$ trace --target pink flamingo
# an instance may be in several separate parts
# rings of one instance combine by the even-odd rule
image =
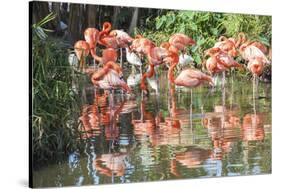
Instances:
[[[114,30],[110,31],[112,27],[110,23],[109,22],[105,22],[103,25],[103,28],[101,32],[100,31],[99,44],[100,44],[108,48],[112,48],[116,49],[120,48],[120,63],[122,68],[123,59],[122,52],[122,48],[128,48],[130,42],[131,43],[133,40],[133,38],[132,38],[125,32],[121,30]]]
[[[130,93],[132,91],[131,90],[126,83],[121,77],[120,79],[120,75],[122,75],[122,71],[119,65],[112,61],[110,61],[106,63],[102,69],[100,69],[94,73],[91,77],[91,80],[93,84],[103,89],[108,90],[116,89],[120,88]]]
[[[120,49],[120,63],[122,68],[123,60],[123,53],[122,48],[124,48],[128,49],[130,43],[132,43],[133,39],[133,38],[128,35],[129,34],[121,30],[113,30],[108,34],[111,36],[115,36],[117,41],[118,46]]]
[[[94,58],[96,50],[96,46],[98,41],[100,31],[95,28],[87,28],[84,32],[84,37],[86,41],[89,45],[90,49],[90,52],[93,58]],[[94,61],[94,67],[96,66],[95,63],[95,59],[93,59]]]
[[[89,55],[90,46],[89,45],[86,41],[82,40],[80,40],[76,42],[74,46],[74,50],[77,57],[80,62],[80,66],[79,64],[80,69],[84,69],[85,64],[85,60],[84,58]]]
[[[112,48],[116,49],[118,48],[118,44],[116,36],[110,35],[109,35],[111,28],[111,24],[108,22],[104,22],[102,30],[100,33],[98,43],[106,47],[107,48]]]
[[[245,46],[243,47],[251,45],[257,47],[262,53],[267,54],[268,52],[268,50],[266,46],[260,42],[256,41],[251,41],[248,39],[246,37],[245,33],[241,32],[238,35],[238,40],[236,44],[237,49],[240,45],[240,47],[243,46]]]
[[[239,36],[240,36],[241,46],[239,47],[240,53],[243,59],[247,61],[248,61],[248,63],[247,67],[253,75],[253,98],[255,98],[255,94],[257,89],[258,89],[258,81],[257,77],[261,75],[263,72],[264,68],[266,64],[270,64],[270,62],[266,56],[267,50],[267,49],[262,43],[248,40],[247,41],[244,33],[240,33]]]
[[[228,54],[233,57],[235,57],[239,54],[238,53],[236,49],[237,44],[238,46],[238,41],[237,41],[233,38],[226,38],[225,36],[221,36],[219,39],[219,41],[215,43],[214,47],[217,48],[219,48],[224,52]]]
[[[155,73],[154,68],[156,66],[164,63],[163,59],[168,56],[168,51],[164,48],[160,47],[156,47],[156,45],[151,41],[150,40],[139,35],[137,35],[135,39],[134,39],[130,48],[131,48],[131,50],[136,52],[142,56],[147,56],[149,67],[148,72],[142,75],[141,83],[140,88],[141,86],[142,91],[147,91],[147,87],[145,83],[145,81],[147,78],[151,78],[154,74]]]
[[[228,54],[223,51],[219,48],[218,47],[214,47],[209,49],[205,52],[205,56],[209,55],[210,56],[205,63],[205,65],[210,74],[214,74],[221,73],[223,74],[222,84],[223,89],[224,88],[225,80],[225,71],[233,67],[242,69],[243,67],[242,65],[237,62]]]
[[[169,40],[169,44],[174,47],[178,50],[180,51],[184,51],[186,46],[191,45],[196,45],[196,43],[193,39],[189,37],[184,34],[180,33],[175,33],[177,34],[172,35]]]
[[[176,85],[191,88],[190,92],[191,96],[190,109],[190,120],[192,116],[192,88],[194,88],[204,83],[204,82],[208,82],[211,86],[213,85],[213,81],[212,77],[209,76],[196,69],[193,69],[189,68],[182,71],[177,77],[176,79],[174,76],[174,70],[177,65],[179,61],[179,57],[177,53],[173,52],[169,52],[169,57],[165,58],[165,62],[169,63],[172,65],[169,67],[168,74],[168,78],[171,83]]]

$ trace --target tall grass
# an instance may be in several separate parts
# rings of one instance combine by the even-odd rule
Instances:
[[[32,30],[33,33],[32,38],[32,83],[33,87],[32,100],[33,104],[32,119],[32,148],[34,164],[35,166],[39,163],[52,160],[59,159],[65,155],[69,151],[73,151],[76,147],[78,138],[77,133],[77,122],[80,109],[80,102],[79,95],[72,90],[73,76],[73,71],[68,62],[67,44],[58,41],[48,36],[42,27],[47,22],[43,22],[43,24],[37,25],[33,25]]]

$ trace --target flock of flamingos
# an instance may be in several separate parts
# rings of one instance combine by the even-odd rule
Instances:
[[[131,86],[139,86],[143,94],[148,94],[148,82],[157,93],[157,88],[150,83],[150,80],[153,76],[157,78],[157,69],[162,65],[168,67],[168,82],[171,95],[170,117],[166,117],[164,122],[161,113],[156,116],[152,113],[145,110],[145,101],[141,100],[141,119],[134,119],[134,114],[132,114],[132,122],[136,136],[149,135],[152,145],[171,144],[178,144],[178,138],[182,138],[182,140],[188,140],[188,137],[174,137],[175,134],[180,135],[184,134],[178,130],[181,124],[180,121],[186,121],[186,114],[176,107],[175,90],[175,86],[187,87],[191,89],[200,85],[206,82],[212,86],[216,84],[215,79],[218,75],[222,74],[222,86],[224,89],[225,79],[225,72],[233,68],[244,69],[244,64],[237,63],[234,58],[240,55],[247,63],[247,68],[253,75],[253,91],[257,81],[257,77],[261,75],[266,65],[271,63],[271,51],[264,45],[260,42],[248,40],[244,33],[239,33],[237,38],[228,38],[221,36],[212,48],[205,50],[205,60],[203,64],[210,74],[206,74],[197,69],[190,67],[193,60],[191,56],[187,54],[187,47],[196,45],[196,41],[184,34],[178,33],[172,35],[168,42],[163,42],[159,47],[152,41],[140,35],[135,36],[135,38],[130,37],[127,33],[121,30],[111,30],[111,23],[105,22],[101,31],[95,28],[87,28],[84,33],[85,40],[80,40],[75,43],[74,47],[75,53],[79,61],[79,68],[85,73],[89,74],[92,83],[96,87],[110,92],[110,114],[107,114],[108,110],[107,101],[108,93],[100,94],[95,94],[95,100],[92,105],[84,106],[82,112],[80,119],[84,127],[85,132],[83,137],[88,138],[93,136],[100,135],[100,131],[89,133],[94,128],[98,128],[100,123],[107,125],[111,125],[114,127],[105,127],[105,136],[107,140],[115,140],[120,134],[116,121],[120,113],[125,113],[137,105],[132,101],[124,101],[117,103],[115,107],[112,104],[112,92],[116,89],[120,89],[128,93],[132,93]],[[224,151],[228,151],[235,137],[239,138],[240,134],[233,136],[233,132],[231,127],[227,127],[229,130],[223,138],[219,138],[223,132],[217,125],[223,125],[227,123],[234,126],[240,125],[237,110],[231,110],[221,117],[221,124],[217,117],[210,117],[206,116],[203,120],[203,125],[212,131],[212,139],[215,150],[221,146]],[[95,167],[103,174],[110,176],[115,172],[119,176],[124,175],[126,166],[123,160],[129,154],[117,153],[102,155],[94,161]],[[254,140],[263,140],[264,135],[262,115],[258,115],[246,114],[243,120],[242,138],[247,141]],[[179,175],[175,167],[176,160],[189,167],[196,167],[209,156],[211,152],[197,147],[196,149],[182,153],[175,153],[175,159],[170,163],[171,172],[175,175]],[[122,66],[123,68],[123,49],[126,49],[126,62],[132,65],[132,71],[134,71],[135,66],[139,67],[140,77],[128,78],[126,83],[123,77]],[[92,56],[95,68],[86,68],[86,56]],[[101,47],[101,56],[97,55],[97,45]],[[175,78],[175,69],[179,70],[185,67]],[[215,112],[221,112],[221,106],[216,106]],[[106,162],[108,169],[101,166],[101,162]],[[154,129],[156,125],[160,125],[158,133]],[[220,160],[222,155],[216,152],[217,156]],[[118,51],[120,54],[119,63],[117,63],[118,57]],[[190,105],[192,105],[192,89],[191,91],[191,101]],[[254,121],[256,125],[255,129],[252,126]],[[162,126],[163,123],[168,125],[168,127]],[[99,111],[103,116],[99,117]],[[190,124],[192,129],[192,120]],[[192,107],[190,112],[192,115]]]
[[[222,84],[224,87],[225,75],[225,71],[236,68],[244,69],[244,65],[240,64],[233,59],[239,55],[247,62],[247,68],[254,76],[253,83],[263,72],[265,65],[270,63],[268,56],[271,58],[271,50],[268,50],[267,47],[260,42],[247,39],[244,33],[239,33],[237,38],[228,38],[221,36],[211,49],[205,50],[205,58],[208,59],[202,63],[208,71],[210,75],[204,73],[197,69],[189,68],[181,71],[177,77],[174,76],[174,72],[177,65],[188,65],[193,61],[192,57],[188,55],[186,50],[188,46],[196,45],[196,41],[184,34],[180,33],[173,34],[170,38],[168,42],[163,42],[159,47],[152,41],[140,35],[136,35],[134,39],[122,30],[112,30],[110,22],[105,22],[101,31],[95,28],[87,28],[84,33],[85,40],[80,40],[75,43],[74,48],[75,53],[79,61],[79,65],[80,69],[89,74],[92,82],[97,87],[106,90],[121,89],[131,94],[132,91],[128,84],[123,77],[122,66],[123,60],[122,49],[126,48],[126,58],[128,63],[135,66],[139,66],[141,77],[132,83],[136,85],[140,85],[141,90],[145,93],[149,90],[145,82],[155,75],[155,69],[162,65],[168,66],[168,78],[170,83],[178,86],[182,86],[190,88],[196,87],[205,82],[214,85],[214,80],[212,76],[217,75],[221,73],[223,77]],[[94,69],[86,69],[85,57],[92,55],[94,63]],[[102,56],[98,56],[96,52],[98,45],[103,46]],[[142,73],[142,67],[147,60],[147,67],[146,72]],[[118,57],[118,50],[120,50],[120,64],[117,63]],[[100,65],[97,70],[96,64]]]

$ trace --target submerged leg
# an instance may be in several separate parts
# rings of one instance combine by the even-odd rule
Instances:
[[[192,126],[192,88],[190,91],[190,98],[191,96],[190,101],[190,123],[191,129],[193,129]]]
[[[255,115],[256,113],[256,106],[255,102],[256,96],[256,87],[255,89],[256,85],[256,80],[255,82],[256,78],[256,76],[254,73],[253,82],[253,110]]]
[[[223,72],[222,87],[222,112],[223,116],[222,121],[222,128],[224,128],[224,120],[225,106],[225,72]]]

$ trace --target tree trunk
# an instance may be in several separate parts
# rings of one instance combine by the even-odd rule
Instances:
[[[113,28],[117,28],[118,26],[118,22],[117,17],[118,19],[118,15],[120,12],[120,7],[114,7],[113,12],[112,20],[112,24]]]
[[[33,18],[32,22],[33,24],[37,23],[47,16],[50,12],[49,11],[49,7],[48,2],[33,2],[33,11],[32,9]],[[50,29],[51,29],[51,25],[48,23],[44,26],[46,27]]]
[[[97,26],[97,6],[95,5],[86,5],[87,19],[86,18],[87,22],[87,27],[92,27],[96,28]]]
[[[137,26],[138,16],[138,12],[139,8],[135,8],[133,14],[131,22],[129,29],[129,34],[132,35],[136,26]]]
[[[56,17],[52,22],[53,27],[57,30],[55,31],[59,31],[61,30],[60,25],[61,17],[60,12],[61,14],[60,7],[61,3],[53,2],[52,3],[52,12],[56,14]]]
[[[81,32],[81,13],[81,9],[79,4],[70,4],[69,19],[68,30],[69,40],[72,44],[76,42],[75,41],[79,40],[82,35]]]

